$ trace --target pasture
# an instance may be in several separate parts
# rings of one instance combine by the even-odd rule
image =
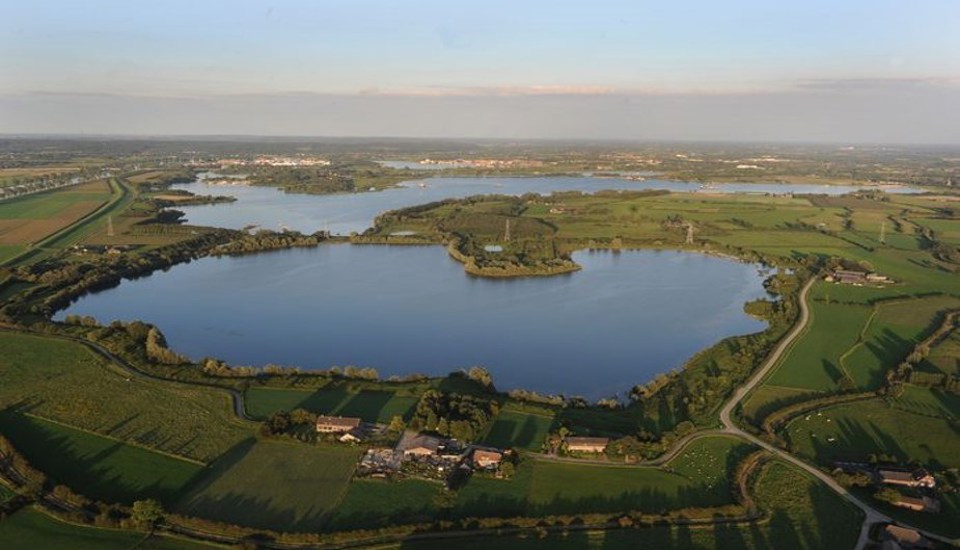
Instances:
[[[346,446],[330,447],[280,441],[258,441],[251,439],[238,445],[212,465],[200,482],[174,507],[178,512],[210,519],[255,527],[285,531],[317,531],[325,526],[328,513],[335,508],[347,492],[351,477],[362,450]]]
[[[159,381],[132,376],[94,355],[80,344],[53,338],[10,332],[0,332],[0,409],[10,408],[120,440],[205,462],[211,461],[249,435],[253,427],[234,418],[228,393],[213,389]]]
[[[786,436],[799,454],[825,465],[835,460],[865,461],[870,455],[886,455],[901,463],[907,463],[913,460],[935,469],[960,467],[960,439],[957,435],[955,416],[960,410],[956,396],[947,396],[920,388],[912,388],[900,398],[887,400],[881,398],[849,404],[830,407],[794,419],[785,428]]]

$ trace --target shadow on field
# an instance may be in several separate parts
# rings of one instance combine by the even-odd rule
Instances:
[[[154,498],[166,504],[173,502],[187,486],[194,482],[203,472],[198,472],[185,482],[177,481],[185,471],[143,471],[143,466],[137,463],[138,454],[150,452],[104,437],[30,417],[24,414],[32,408],[21,403],[19,408],[8,408],[0,412],[0,430],[33,467],[45,473],[53,483],[65,485],[84,496],[109,502],[129,503],[142,498]],[[129,422],[132,418],[120,422],[118,426]],[[170,464],[183,465],[178,461]]]

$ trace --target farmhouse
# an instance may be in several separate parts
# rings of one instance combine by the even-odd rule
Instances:
[[[403,452],[404,457],[415,456],[432,456],[438,454],[443,442],[437,437],[424,434],[416,434],[413,432],[406,432],[396,447],[397,451]]]
[[[893,548],[914,549],[924,549],[933,548],[933,544],[920,533],[915,530],[889,524],[883,529],[882,536],[884,543],[883,548],[887,548],[889,543],[889,547]]]
[[[346,433],[359,427],[362,419],[353,417],[325,416],[322,415],[317,417],[316,426],[316,431],[320,433]]]
[[[908,509],[913,511],[933,513],[939,513],[941,508],[939,500],[929,497],[920,497],[900,496],[897,500],[891,503],[895,506]]]
[[[499,465],[503,457],[502,453],[497,451],[480,449],[475,449],[472,454],[472,460],[475,467],[481,469],[488,469]]]
[[[925,470],[921,469],[911,470],[889,469],[878,469],[877,475],[880,482],[884,484],[905,486],[910,487],[921,487],[932,488],[936,486],[936,481],[934,477]]]
[[[568,437],[565,439],[567,450],[571,452],[596,453],[603,453],[609,443],[609,438],[591,437]]]

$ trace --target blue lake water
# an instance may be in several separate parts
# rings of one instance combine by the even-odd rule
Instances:
[[[324,230],[343,235],[368,229],[378,213],[439,200],[485,194],[500,194],[519,195],[526,193],[546,194],[563,191],[636,190],[663,189],[678,192],[739,193],[821,193],[835,195],[858,190],[857,186],[791,184],[715,184],[706,190],[696,183],[648,179],[643,181],[615,178],[579,177],[439,177],[402,183],[400,187],[382,191],[332,195],[287,194],[274,188],[236,185],[210,185],[203,181],[173,186],[200,194],[228,195],[238,198],[236,203],[177,207],[186,213],[187,219],[191,224],[239,229],[251,225],[273,230],[288,228],[307,233]],[[911,187],[888,187],[887,192],[917,192]]]
[[[681,365],[693,354],[727,336],[761,331],[765,324],[743,313],[743,302],[765,295],[757,266],[704,255],[669,251],[582,252],[573,255],[584,270],[559,277],[494,280],[468,277],[441,247],[366,246],[341,244],[231,258],[205,258],[83,298],[63,313],[92,315],[101,321],[141,319],[159,325],[174,349],[195,359],[213,355],[236,365],[284,364],[312,368],[352,365],[374,367],[383,375],[416,373],[441,374],[475,365],[488,367],[500,389],[521,388],[593,398],[611,396]]]

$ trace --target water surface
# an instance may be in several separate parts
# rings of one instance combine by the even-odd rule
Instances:
[[[141,319],[159,325],[174,349],[195,359],[213,355],[236,365],[284,364],[312,368],[350,365],[375,367],[382,375],[418,373],[441,374],[475,365],[488,367],[500,389],[521,388],[597,398],[615,394],[682,365],[692,354],[727,336],[761,331],[765,324],[742,313],[743,302],[764,295],[757,266],[697,254],[667,251],[580,252],[573,258],[585,268],[579,272],[558,277],[493,280],[470,277],[439,247],[364,246],[341,244],[231,258],[205,258],[83,298],[64,313],[92,315],[101,321]]]
[[[439,200],[486,194],[520,195],[526,193],[546,194],[563,191],[636,190],[664,189],[677,192],[804,193],[842,194],[859,189],[854,186],[790,184],[717,184],[705,190],[695,183],[649,179],[642,181],[617,178],[577,177],[439,177],[402,183],[400,187],[377,192],[325,195],[288,194],[271,187],[232,185],[209,185],[202,178],[196,182],[173,186],[204,195],[228,195],[238,198],[237,202],[211,205],[179,206],[191,224],[239,229],[252,225],[274,230],[288,228],[307,233],[324,230],[343,235],[367,229],[379,213]],[[889,192],[910,192],[915,190],[907,187],[888,188]]]

